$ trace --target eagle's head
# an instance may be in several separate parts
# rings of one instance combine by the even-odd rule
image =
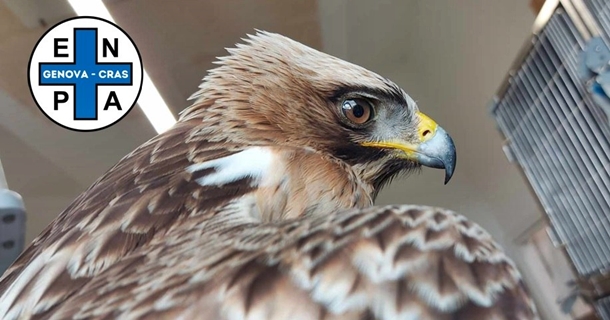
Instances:
[[[266,32],[260,32],[229,50],[229,56],[219,58],[218,67],[210,71],[200,86],[200,90],[191,97],[197,101],[181,115],[181,121],[204,121],[197,133],[219,141],[250,145],[280,145],[308,148],[340,160],[352,167],[359,177],[373,187],[376,194],[383,185],[399,173],[423,166],[445,169],[445,184],[452,177],[456,163],[455,145],[447,132],[419,110],[414,100],[393,82],[366,69],[318,51],[283,36]]]

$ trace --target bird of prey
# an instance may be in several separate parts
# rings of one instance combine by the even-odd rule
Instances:
[[[375,206],[374,201],[381,188],[398,175],[423,166],[445,169],[447,183],[457,163],[454,144],[447,132],[420,111],[413,99],[394,83],[366,69],[321,52],[278,34],[258,31],[219,59],[192,97],[193,104],[181,113],[179,121],[169,130],[151,139],[123,158],[75,200],[30,245],[0,279],[0,319],[470,319],[537,319],[535,307],[516,267],[490,235],[478,225],[449,210],[418,205]]]

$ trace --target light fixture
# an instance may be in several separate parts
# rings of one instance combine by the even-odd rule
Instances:
[[[138,104],[156,131],[161,133],[167,130],[176,123],[176,119],[163,99],[152,81],[145,70],[143,70],[143,77],[142,90],[138,100]],[[102,0],[68,0],[68,1],[78,16],[93,16],[102,18],[115,23],[113,19]]]

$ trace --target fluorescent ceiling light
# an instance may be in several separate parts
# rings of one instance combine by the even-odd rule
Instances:
[[[138,104],[156,131],[161,133],[167,130],[177,122],[173,115],[145,70],[143,70],[143,78],[142,91],[138,100]],[[68,0],[68,1],[78,16],[95,16],[114,22],[110,14],[102,0]]]

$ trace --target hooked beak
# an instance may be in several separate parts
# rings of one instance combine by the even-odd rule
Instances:
[[[366,142],[362,144],[365,146],[402,150],[407,159],[414,161],[424,166],[441,169],[445,169],[445,184],[448,183],[453,175],[456,164],[456,151],[454,143],[452,139],[444,129],[436,124],[431,118],[420,112],[417,113],[420,120],[418,128],[419,138],[419,142],[414,144],[410,144],[403,141],[371,142]]]

